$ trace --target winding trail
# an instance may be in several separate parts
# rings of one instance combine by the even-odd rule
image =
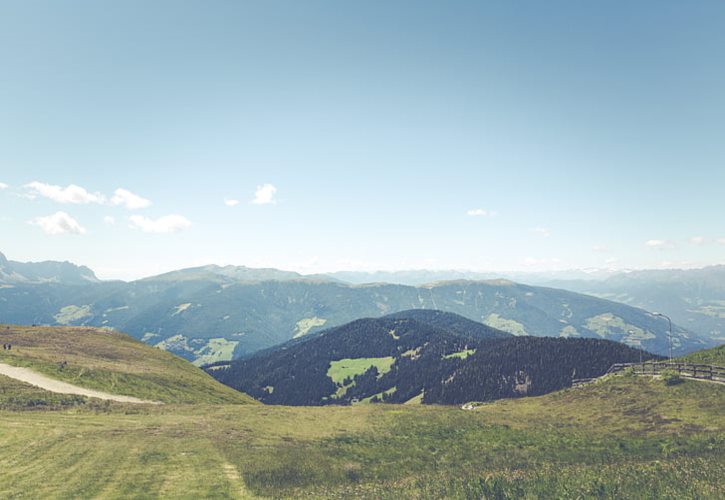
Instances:
[[[72,384],[56,380],[36,372],[28,368],[11,366],[0,362],[0,374],[54,393],[71,394],[125,403],[146,404],[162,404],[154,401],[144,400],[129,396],[117,395],[80,387]]]

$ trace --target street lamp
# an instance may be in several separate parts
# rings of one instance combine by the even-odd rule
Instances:
[[[667,319],[669,324],[669,358],[670,364],[672,361],[672,322],[670,317],[664,314],[657,312],[653,312],[652,315],[657,316],[663,317]]]

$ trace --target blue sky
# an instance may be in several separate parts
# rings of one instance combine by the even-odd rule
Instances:
[[[0,250],[13,260],[69,260],[91,266],[104,278],[132,278],[181,267],[210,263],[267,266],[311,272],[347,269],[407,269],[540,270],[591,267],[634,268],[691,267],[725,262],[725,58],[725,4],[721,2],[446,2],[398,1],[340,2],[0,1],[0,171],[0,199]]]

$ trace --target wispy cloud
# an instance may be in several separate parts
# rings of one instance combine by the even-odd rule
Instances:
[[[240,203],[239,200],[235,199],[225,199],[224,202],[226,206],[232,207],[236,206]]]
[[[271,184],[263,184],[265,185],[258,186],[255,193],[255,196],[251,203],[260,205],[269,204],[273,204],[277,202],[274,198],[278,188]]]
[[[45,217],[38,217],[28,222],[39,227],[48,235],[73,234],[81,235],[86,233],[86,229],[79,224],[75,219],[65,212],[60,211]]]
[[[600,253],[604,253],[609,252],[609,248],[603,245],[596,245],[592,247],[592,251]]]
[[[548,228],[542,227],[535,227],[537,228],[533,228],[529,231],[540,235],[547,238],[551,236],[551,232]]]
[[[8,188],[9,186],[8,184],[1,182],[0,183],[0,190],[3,190]]]
[[[41,196],[63,204],[79,204],[102,203],[106,200],[103,195],[99,193],[91,193],[82,187],[72,184],[65,187],[34,181],[23,186],[28,189],[30,197]]]
[[[701,245],[708,242],[707,241],[705,237],[700,236],[690,237],[689,241],[693,244],[697,245]]]
[[[32,199],[40,196],[62,204],[109,204],[117,206],[121,206],[132,210],[145,208],[151,205],[151,201],[140,196],[125,189],[121,188],[116,189],[110,201],[102,194],[97,192],[92,193],[80,186],[73,184],[64,187],[36,181],[34,181],[23,186],[29,191],[26,196]]]
[[[144,216],[135,215],[128,218],[131,222],[131,227],[147,233],[174,233],[188,228],[193,224],[186,218],[179,215],[169,215],[161,217],[155,220]]]
[[[720,244],[725,245],[725,237],[723,238],[719,238],[716,240],[718,244]]]
[[[111,199],[111,204],[119,206],[123,206],[129,210],[133,210],[145,208],[151,205],[151,201],[122,188],[119,188],[114,191],[114,195]]]
[[[652,239],[645,241],[645,245],[651,248],[662,250],[674,248],[674,243],[668,240]]]
[[[114,217],[110,216],[105,216],[103,220],[105,224],[110,225],[114,225],[116,221]]]

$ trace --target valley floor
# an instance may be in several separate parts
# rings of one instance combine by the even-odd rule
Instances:
[[[564,498],[724,498],[725,494],[725,387],[688,381],[671,387],[653,379],[622,376],[538,398],[501,401],[480,406],[473,412],[453,407],[378,405],[315,408],[269,407],[257,405],[128,405],[106,402],[55,399],[44,403],[47,393],[0,376],[0,497],[5,498],[250,498],[254,497],[471,498],[559,497]]]

